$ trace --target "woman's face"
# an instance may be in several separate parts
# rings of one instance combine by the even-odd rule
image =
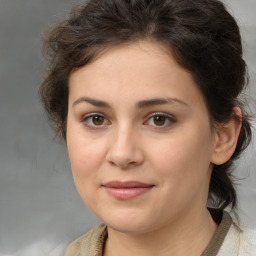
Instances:
[[[203,97],[189,73],[178,65],[166,48],[160,44],[151,42],[142,41],[134,44],[114,48],[109,50],[93,62],[73,72],[70,77],[69,86],[69,104],[67,124],[67,143],[74,180],[80,195],[89,208],[105,223],[110,227],[121,232],[142,233],[171,225],[181,218],[193,215],[205,210],[206,206],[210,176],[212,168],[211,160],[214,149],[214,137],[210,128],[209,118]]]

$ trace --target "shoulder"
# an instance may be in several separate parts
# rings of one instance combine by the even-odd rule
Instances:
[[[245,228],[241,228],[241,229],[234,224],[232,224],[228,233],[227,234],[218,254],[218,256],[230,255],[247,256],[252,256],[256,255],[256,230],[249,229]]]
[[[248,256],[255,255],[256,255],[256,230],[250,229],[245,229],[241,232],[240,237],[240,248],[239,252],[241,256],[244,255]]]
[[[64,256],[101,256],[103,251],[104,245],[107,235],[107,229],[106,225],[102,224],[92,229],[88,232],[77,239],[70,244],[65,252]]]

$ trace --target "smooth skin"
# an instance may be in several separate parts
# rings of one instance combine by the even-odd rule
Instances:
[[[151,41],[140,41],[127,45],[111,48],[91,63],[71,73],[69,83],[69,102],[67,124],[67,143],[74,180],[81,198],[92,211],[97,216],[108,226],[108,237],[104,252],[104,256],[154,255],[199,256],[207,246],[217,227],[206,208],[208,195],[209,183],[213,165],[226,162],[234,152],[241,125],[237,119],[233,119],[227,124],[217,125],[218,129],[212,129],[209,119],[209,115],[202,95],[189,72],[179,66],[166,47],[159,43]],[[108,193],[104,185],[112,181],[138,181],[148,184],[152,187],[143,194],[130,199],[119,199]],[[236,114],[241,115],[240,108],[234,108]]]

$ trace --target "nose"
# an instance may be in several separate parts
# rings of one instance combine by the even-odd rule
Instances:
[[[126,127],[124,129],[120,129],[115,133],[111,139],[109,149],[106,156],[106,159],[109,163],[122,169],[126,169],[137,166],[143,163],[144,159],[144,155],[143,153],[142,146],[138,138],[138,134],[136,137],[136,133]]]

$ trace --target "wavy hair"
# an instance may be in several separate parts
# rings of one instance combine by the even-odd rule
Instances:
[[[233,108],[238,105],[244,114],[241,120],[242,126],[235,151],[230,160],[223,164],[214,166],[210,182],[209,193],[209,201],[216,210],[221,210],[230,205],[235,208],[237,201],[236,191],[232,179],[232,168],[234,160],[238,158],[243,150],[247,147],[251,139],[251,128],[248,116],[238,96],[244,89],[247,83],[247,70],[243,56],[240,32],[237,23],[221,1],[217,0],[112,0],[90,0],[72,10],[69,17],[65,20],[48,30],[44,37],[44,51],[49,61],[49,71],[40,88],[41,99],[56,132],[66,139],[66,125],[69,89],[68,82],[69,76],[72,71],[89,63],[110,47],[142,40],[154,40],[168,46],[170,52],[181,66],[190,72],[204,97],[212,124],[228,122],[232,118],[236,118]]]

